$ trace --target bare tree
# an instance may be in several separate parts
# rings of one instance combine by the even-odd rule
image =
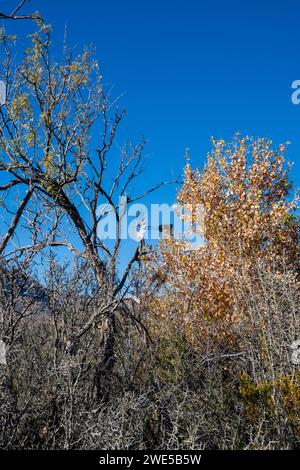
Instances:
[[[21,12],[26,4],[27,4],[29,0],[23,0],[19,3],[18,3],[16,7],[9,13],[0,12],[0,19],[9,20],[32,20],[36,21],[37,20],[41,20],[41,17],[38,12],[37,12],[30,14],[22,14]]]
[[[46,248],[62,247],[85,259],[94,270],[102,302],[98,310],[92,314],[70,339],[70,350],[75,354],[77,341],[96,324],[100,323],[103,340],[102,356],[99,362],[99,376],[109,375],[114,363],[115,312],[119,307],[132,268],[144,252],[144,245],[137,247],[122,275],[118,277],[118,262],[122,241],[122,209],[119,205],[120,197],[126,197],[128,205],[158,188],[161,184],[137,194],[132,191],[135,179],[143,173],[143,151],[145,142],[135,145],[128,142],[122,147],[116,145],[115,139],[118,128],[125,112],[118,109],[117,101],[110,101],[109,93],[105,93],[97,63],[89,50],[76,56],[65,48],[62,63],[56,63],[52,58],[50,28],[39,22],[39,29],[31,38],[31,44],[21,65],[13,66],[11,59],[11,47],[8,38],[2,37],[5,53],[3,78],[7,86],[6,104],[0,108],[0,171],[7,181],[0,189],[6,196],[3,203],[6,215],[12,212],[13,216],[0,244],[0,254],[6,259],[19,258]],[[116,222],[116,231],[114,243],[107,243],[98,236],[97,227],[108,211],[98,209],[100,204],[106,204],[109,210],[113,212]],[[20,226],[28,234],[18,240],[17,233]],[[14,208],[16,200],[20,200],[18,207]]]

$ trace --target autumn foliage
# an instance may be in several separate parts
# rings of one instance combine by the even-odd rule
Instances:
[[[295,274],[298,270],[298,221],[295,215],[297,199],[292,199],[290,193],[292,185],[289,175],[289,167],[285,159],[286,145],[281,145],[277,150],[273,150],[271,141],[264,139],[254,139],[237,137],[229,145],[223,141],[212,140],[213,147],[203,171],[192,169],[188,161],[185,167],[183,185],[177,197],[179,206],[202,204],[205,212],[205,243],[197,250],[191,251],[187,249],[187,242],[170,239],[162,242],[150,263],[153,269],[160,272],[160,276],[165,280],[163,294],[152,303],[154,315],[165,319],[167,324],[179,327],[185,335],[194,341],[213,330],[218,338],[231,336],[233,329],[246,320],[247,313],[242,298],[242,293],[246,287],[255,283],[253,271],[263,264],[265,269],[273,269],[278,277],[286,270],[291,270],[291,282],[296,282]]]

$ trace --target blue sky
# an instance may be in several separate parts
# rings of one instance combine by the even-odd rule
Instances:
[[[149,157],[147,179],[150,184],[160,179],[168,179],[181,173],[184,162],[183,156],[186,148],[190,148],[193,165],[202,165],[210,145],[210,136],[228,139],[237,131],[250,135],[270,137],[277,143],[292,140],[288,155],[296,163],[293,176],[299,186],[300,140],[300,105],[296,106],[291,103],[291,82],[300,78],[300,3],[295,0],[242,2],[238,1],[154,0],[150,1],[122,0],[99,1],[87,0],[31,0],[31,9],[39,9],[48,22],[53,25],[55,40],[60,44],[66,23],[69,44],[80,47],[91,44],[95,46],[105,82],[114,85],[115,94],[125,93],[122,102],[128,111],[119,140],[128,137],[137,141],[142,133],[149,141],[146,153]],[[167,198],[172,198],[176,188],[164,189]],[[1,8],[5,4],[16,4],[13,0],[0,1]]]
[[[118,139],[121,143],[126,137],[137,141],[142,134],[150,141],[146,149],[148,171],[139,184],[143,187],[180,175],[183,169],[185,148],[189,147],[193,166],[202,166],[210,146],[210,137],[229,139],[238,131],[244,134],[269,137],[277,144],[288,140],[292,142],[288,152],[289,159],[295,162],[293,176],[296,186],[300,185],[299,169],[300,157],[300,107],[291,103],[291,83],[300,78],[300,0],[270,1],[221,1],[195,0],[175,1],[168,0],[136,1],[112,0],[108,1],[78,0],[31,0],[30,10],[40,10],[42,14],[53,26],[55,43],[61,44],[65,26],[67,25],[68,43],[79,48],[91,44],[95,45],[105,83],[113,85],[116,96],[124,92],[122,103],[127,108],[127,116]],[[174,202],[176,187],[168,187],[152,197],[153,201]],[[6,4],[15,5],[14,0],[0,1],[1,10]],[[17,28],[30,27],[23,24]]]

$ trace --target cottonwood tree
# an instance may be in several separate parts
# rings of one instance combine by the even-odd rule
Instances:
[[[132,269],[143,253],[143,248],[138,246],[121,276],[118,275],[118,262],[122,241],[121,229],[123,210],[119,206],[119,199],[126,196],[128,205],[158,188],[160,184],[139,194],[133,192],[134,181],[143,171],[143,152],[145,141],[133,146],[129,141],[122,148],[115,143],[116,133],[124,113],[105,91],[97,63],[89,49],[78,55],[64,47],[62,62],[56,62],[51,44],[51,29],[41,21],[37,20],[38,30],[30,36],[30,42],[20,63],[14,65],[11,59],[13,47],[11,39],[2,34],[3,62],[2,80],[6,81],[7,95],[5,105],[0,108],[0,172],[5,182],[1,185],[3,217],[12,217],[2,226],[7,228],[0,243],[0,254],[2,259],[27,258],[45,249],[61,247],[84,259],[92,267],[97,281],[101,305],[68,341],[70,353],[75,355],[79,339],[97,325],[103,337],[103,347],[99,355],[99,376],[109,376],[114,363],[115,314],[119,308]],[[100,204],[107,204],[108,211],[112,211],[116,222],[115,241],[106,242],[99,237],[97,227],[107,211],[97,211]]]
[[[163,325],[168,324],[171,318],[179,324],[191,339],[200,338],[208,332],[210,324],[222,338],[230,335],[231,327],[243,320],[245,312],[245,302],[239,302],[240,294],[247,283],[252,282],[252,288],[255,292],[254,274],[259,263],[279,275],[289,269],[295,273],[299,272],[299,247],[298,238],[299,222],[295,214],[298,200],[290,196],[292,184],[285,158],[286,145],[282,145],[276,150],[272,150],[272,142],[265,139],[253,139],[237,136],[232,143],[227,144],[223,141],[213,140],[213,147],[203,171],[192,169],[190,163],[186,163],[183,185],[178,195],[178,207],[188,204],[194,209],[184,215],[190,223],[194,225],[197,205],[202,205],[205,215],[205,243],[196,250],[190,251],[186,242],[172,239],[163,242],[149,263],[164,282],[164,295],[159,296],[153,305],[153,310],[158,313],[158,320]]]

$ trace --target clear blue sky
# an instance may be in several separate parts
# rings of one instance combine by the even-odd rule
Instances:
[[[210,146],[210,137],[229,139],[238,131],[244,134],[273,138],[275,144],[289,140],[293,143],[289,148],[288,156],[295,164],[293,175],[296,185],[300,185],[299,169],[300,159],[300,105],[296,106],[291,103],[291,83],[300,78],[300,0],[266,1],[183,0],[179,1],[163,0],[140,1],[134,0],[84,0],[31,0],[30,10],[39,10],[49,23],[53,25],[55,42],[60,46],[66,24],[69,45],[77,45],[79,49],[85,45],[94,44],[105,82],[114,85],[115,95],[125,92],[122,102],[128,111],[119,139],[130,138],[137,141],[142,133],[149,141],[146,152],[149,156],[147,173],[139,185],[144,186],[181,174],[184,163],[185,148],[190,147],[192,164],[202,166]],[[175,198],[175,187],[169,187],[151,199],[173,202]],[[14,0],[0,1],[1,10],[6,4],[15,5]]]
[[[123,136],[137,140],[142,133],[150,141],[146,152],[149,157],[147,179],[151,182],[172,177],[181,173],[185,148],[190,147],[193,165],[202,164],[209,149],[211,136],[229,139],[238,131],[249,135],[270,137],[277,143],[292,140],[288,155],[296,164],[294,171],[295,182],[299,186],[300,140],[300,105],[296,106],[291,103],[291,82],[300,78],[300,0],[260,1],[186,0],[182,1],[160,0],[143,1],[131,0],[84,0],[31,0],[31,9],[38,9],[53,27],[56,40],[60,43],[66,23],[69,44],[80,47],[91,44],[95,46],[105,82],[114,85],[116,95],[125,91],[122,101],[128,111],[120,140]],[[4,10],[4,4],[15,5],[15,0],[0,1],[0,5]],[[176,188],[164,190],[171,199]]]

